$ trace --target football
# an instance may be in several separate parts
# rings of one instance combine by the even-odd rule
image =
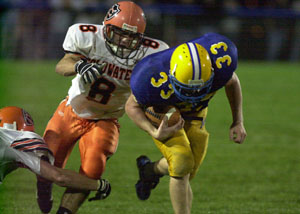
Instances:
[[[181,116],[180,113],[180,112],[176,107],[172,106],[168,106],[165,108],[160,108],[151,106],[147,108],[146,107],[145,114],[147,118],[152,124],[154,126],[157,128],[160,124],[165,116],[167,116],[168,120],[168,125],[169,127],[174,125],[179,121]]]

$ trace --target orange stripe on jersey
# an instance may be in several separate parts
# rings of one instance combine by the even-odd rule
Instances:
[[[41,140],[37,139],[28,139],[30,140],[20,141],[17,143],[18,142],[11,144],[15,146],[16,146],[20,145],[25,144],[36,142],[41,143],[39,144],[44,144]]]
[[[31,146],[26,146],[22,148],[18,149],[22,151],[25,150],[29,150],[32,149],[30,150],[34,149],[39,148],[44,148],[48,149],[48,147],[44,145],[35,145]]]

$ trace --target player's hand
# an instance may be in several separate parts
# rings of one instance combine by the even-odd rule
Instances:
[[[79,60],[75,65],[75,72],[81,75],[82,75],[84,83],[92,83],[96,81],[102,74],[103,72],[103,68],[105,67],[106,63],[101,63],[103,64],[99,65],[95,63],[89,63],[85,60]]]
[[[230,140],[232,140],[237,143],[242,144],[245,139],[247,135],[246,131],[242,122],[238,123],[233,123],[230,128]]]
[[[88,199],[88,201],[98,200],[102,200],[106,198],[110,195],[111,190],[111,186],[108,180],[104,179],[100,179],[99,182],[100,180],[100,185],[94,197]]]
[[[167,116],[165,116],[162,121],[160,125],[156,131],[153,135],[153,137],[160,141],[164,141],[171,137],[178,131],[184,127],[184,121],[182,117],[180,119],[175,125],[169,127],[168,124],[168,120]]]

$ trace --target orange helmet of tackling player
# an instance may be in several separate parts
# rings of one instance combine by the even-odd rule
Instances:
[[[137,51],[141,46],[146,25],[146,21],[144,13],[142,9],[138,5],[133,2],[129,1],[122,1],[113,5],[109,10],[107,14],[104,19],[104,36],[106,41],[106,45],[109,51],[114,55],[123,59],[129,59],[135,57],[137,53]]]
[[[34,123],[32,118],[30,114],[23,109],[18,107],[13,106],[9,106],[1,109],[0,110],[0,127],[16,130],[23,131],[30,131],[34,132]]]

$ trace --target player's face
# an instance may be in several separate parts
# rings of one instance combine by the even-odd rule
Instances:
[[[130,54],[135,51],[138,50],[141,44],[142,38],[141,34],[137,33],[133,33],[128,31],[123,30],[119,28],[111,26],[106,26],[109,28],[107,29],[106,30],[106,38],[109,45],[114,54],[118,56],[118,57],[125,58],[129,57]]]
[[[140,39],[138,34],[133,34],[125,31],[119,30],[113,30],[111,34],[111,39],[112,43],[123,48],[134,50],[136,50]]]

